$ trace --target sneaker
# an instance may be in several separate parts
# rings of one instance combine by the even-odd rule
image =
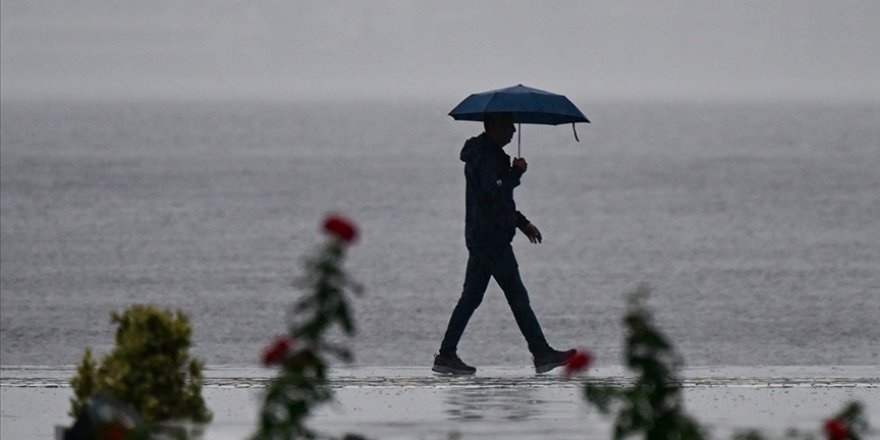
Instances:
[[[477,369],[462,362],[456,353],[450,355],[444,354],[437,354],[435,358],[432,371],[439,373],[462,375],[474,374]]]
[[[548,372],[557,367],[565,365],[570,359],[570,358],[576,354],[576,350],[573,349],[565,351],[558,351],[551,349],[551,351],[543,355],[534,357],[534,362],[536,373],[541,374]]]

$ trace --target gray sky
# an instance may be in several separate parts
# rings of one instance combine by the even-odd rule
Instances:
[[[2,0],[0,83],[3,99],[52,96],[143,97],[343,97],[444,98],[521,83],[574,96],[596,98],[759,98],[880,99],[880,1],[773,0],[739,0],[719,2],[675,1],[504,1],[498,0],[426,2],[406,1],[158,0]]]

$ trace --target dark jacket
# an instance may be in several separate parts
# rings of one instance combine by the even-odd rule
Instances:
[[[485,132],[467,141],[461,151],[460,158],[465,164],[466,190],[466,219],[465,232],[466,244],[468,248],[476,247],[505,246],[510,244],[518,226],[522,227],[530,223],[516,208],[513,196],[514,188],[519,185],[523,170],[511,166],[510,158],[501,148],[492,143]]]

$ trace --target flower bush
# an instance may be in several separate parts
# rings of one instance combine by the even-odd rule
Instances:
[[[587,352],[583,350],[578,350],[566,363],[564,368],[563,375],[566,377],[570,377],[581,372],[587,370],[592,362],[592,356]]]
[[[850,438],[849,430],[847,426],[843,421],[836,419],[831,419],[826,421],[824,425],[824,430],[828,439],[831,440],[845,440]]]
[[[263,356],[263,364],[266,366],[270,366],[281,365],[288,357],[292,351],[293,344],[290,338],[286,336],[278,337],[275,342],[266,349]]]
[[[842,410],[821,425],[825,440],[862,440],[871,431],[865,415],[862,404],[858,402],[849,402]],[[760,430],[752,429],[739,432],[734,436],[734,440],[769,440]],[[787,440],[815,440],[815,436],[809,433],[805,433],[791,428],[782,439]]]
[[[642,285],[628,296],[628,308],[623,320],[626,329],[625,350],[625,364],[638,375],[633,386],[621,388],[602,384],[594,379],[585,380],[583,392],[586,400],[604,414],[616,413],[612,436],[616,440],[632,436],[642,436],[647,440],[699,440],[707,438],[706,432],[684,409],[678,372],[684,362],[666,336],[654,326],[652,315],[643,303],[651,291],[646,285]],[[825,421],[823,427],[827,440],[861,440],[870,430],[861,403],[851,402],[840,413]],[[747,430],[734,434],[734,440],[768,440],[759,430]],[[813,440],[814,436],[789,429],[785,440]],[[566,366],[566,373],[590,360],[572,359],[571,367]]]
[[[643,433],[645,439],[665,439],[698,440],[706,438],[703,428],[685,412],[677,373],[682,361],[666,337],[654,327],[651,314],[643,305],[643,300],[648,296],[650,289],[644,284],[630,294],[628,308],[624,318],[626,334],[625,364],[637,373],[637,378],[633,386],[625,388],[604,385],[592,380],[586,380],[583,392],[587,400],[594,405],[604,414],[609,414],[614,409],[618,410],[614,421],[612,438],[616,440]]]
[[[825,435],[828,440],[859,440],[866,438],[866,434],[870,432],[870,427],[867,421],[862,404],[858,402],[852,402],[842,410],[831,418],[825,421],[823,428]]]
[[[323,225],[324,231],[330,235],[335,237],[345,243],[351,244],[355,241],[358,235],[357,229],[351,221],[344,217],[339,215],[331,215],[326,218]]]
[[[87,348],[75,375],[70,381],[75,395],[71,400],[70,416],[77,417],[96,395],[107,395],[129,405],[148,423],[185,420],[202,423],[210,421],[212,417],[201,396],[203,363],[199,360],[190,358],[188,352],[191,342],[191,328],[187,317],[181,312],[174,313],[149,305],[135,305],[121,313],[111,313],[111,322],[117,326],[114,349],[97,363],[92,357],[91,349]]]
[[[347,276],[341,267],[347,248],[357,237],[357,228],[346,218],[335,215],[324,220],[323,229],[330,238],[316,256],[305,260],[305,276],[296,284],[308,292],[293,305],[287,334],[278,338],[264,350],[262,358],[264,366],[280,368],[279,375],[267,385],[260,413],[258,431],[253,435],[254,439],[285,439],[316,438],[317,434],[305,426],[305,422],[313,407],[329,399],[333,395],[327,386],[328,357],[333,356],[348,362],[352,357],[348,349],[327,341],[326,332],[338,326],[346,336],[355,334],[355,327],[348,303],[351,294],[361,294],[362,288]]]

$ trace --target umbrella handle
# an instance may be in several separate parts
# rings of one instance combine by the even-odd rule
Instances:
[[[575,125],[575,123],[572,123],[572,125],[574,136],[577,142],[580,142],[578,137]]]
[[[517,126],[518,141],[517,156],[519,159],[521,156],[521,123],[518,123]]]

